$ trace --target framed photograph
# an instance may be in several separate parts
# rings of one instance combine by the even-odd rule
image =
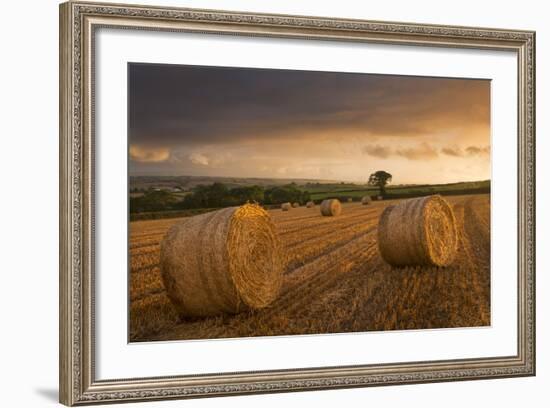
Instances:
[[[60,398],[65,405],[166,399],[525,376],[535,375],[535,32],[523,31],[140,6],[67,2],[60,6]]]

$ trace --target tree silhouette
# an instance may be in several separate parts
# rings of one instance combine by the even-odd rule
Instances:
[[[381,170],[371,174],[367,183],[372,186],[377,186],[380,190],[380,195],[384,196],[386,192],[385,186],[392,181],[392,176],[391,174]]]

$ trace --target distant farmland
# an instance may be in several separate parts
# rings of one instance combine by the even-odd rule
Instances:
[[[386,198],[399,198],[410,197],[434,194],[451,195],[490,193],[490,180],[484,181],[445,184],[425,185],[395,186],[387,186],[386,190],[387,192]],[[309,191],[313,200],[320,200],[331,197],[337,196],[359,198],[365,195],[378,195],[379,190],[375,187],[344,184],[320,184],[318,185],[312,185],[300,186],[300,188]]]
[[[265,189],[277,186],[292,185],[297,191],[306,193],[310,196],[305,200],[300,200],[302,205],[311,199],[317,204],[327,198],[337,198],[344,202],[350,199],[354,201],[360,201],[363,196],[368,195],[375,198],[380,194],[378,188],[364,184],[337,182],[284,179],[286,180],[245,178],[237,179],[220,177],[216,178],[186,177],[132,177],[130,192],[130,217],[131,221],[170,218],[194,215],[220,208],[220,205],[201,205],[193,208],[177,207],[174,203],[181,202],[187,196],[193,195],[193,190],[201,186],[207,186],[224,181],[227,188],[258,186]],[[384,199],[408,198],[435,194],[450,195],[485,194],[490,193],[490,180],[481,181],[426,185],[390,185],[386,187],[386,192]],[[172,205],[168,205],[161,208],[146,210],[136,210],[132,204],[132,200],[154,190],[161,190],[167,200],[172,200]],[[268,208],[278,208],[281,202],[270,203],[258,199],[251,202],[257,201]],[[185,191],[181,190],[182,186],[178,181],[186,180],[186,187],[192,186],[192,190]],[[233,202],[231,205],[237,205],[244,204],[247,200]],[[147,186],[147,190],[143,190],[144,186]],[[283,202],[291,200],[286,198]]]
[[[159,262],[159,244],[169,227],[178,222],[179,218],[131,222],[129,242],[130,260],[129,297],[130,305],[130,341],[196,339],[387,330],[490,326],[490,196],[486,194],[448,196],[456,217],[459,234],[459,250],[456,261],[448,268],[417,267],[413,268],[392,268],[381,259],[377,245],[377,223],[383,209],[397,200],[380,201],[364,206],[356,202],[343,204],[342,216],[336,217],[320,217],[318,206],[310,209],[302,207],[286,212],[276,209],[270,210],[287,255],[282,292],[279,298],[267,308],[238,314],[198,319],[180,319],[168,298],[160,277]]]

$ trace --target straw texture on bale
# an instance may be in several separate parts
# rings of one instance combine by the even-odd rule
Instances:
[[[306,207],[309,208],[313,208],[315,205],[313,201],[309,201],[306,203]]]
[[[294,202],[292,205],[293,208],[297,208],[301,205],[297,202]]]
[[[338,216],[341,212],[342,209],[340,201],[337,199],[327,199],[322,202],[320,207],[321,213],[324,216]]]
[[[281,209],[284,211],[289,211],[292,207],[292,205],[288,202],[286,203],[281,204]]]
[[[381,256],[389,264],[395,266],[437,266],[442,267],[450,265],[455,257],[457,250],[457,233],[455,217],[451,206],[439,195],[410,199],[388,207],[383,211],[378,224],[378,245]]]
[[[370,204],[372,200],[370,196],[364,196],[363,198],[362,196],[361,203],[364,205],[366,205]]]
[[[262,308],[268,305],[278,296],[282,280],[283,266],[281,248],[274,225],[266,211],[256,204],[247,204],[240,207],[232,207],[187,218],[172,227],[167,233],[161,243],[160,262],[161,275],[169,297],[182,316],[211,316],[226,313],[237,313],[244,310]]]

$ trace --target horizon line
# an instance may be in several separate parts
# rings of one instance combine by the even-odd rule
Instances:
[[[302,177],[257,177],[252,176],[248,177],[238,176],[219,176],[201,175],[201,176],[185,174],[181,174],[177,175],[173,174],[129,174],[129,177],[179,177],[202,178],[234,179],[244,179],[267,180],[273,179],[274,180],[287,180],[291,181],[294,180],[309,181],[331,183],[353,183],[368,184],[368,181],[356,180],[326,179]],[[392,185],[442,185],[464,183],[470,183],[490,181],[492,180],[488,177],[487,179],[469,180],[456,181],[431,183],[427,182],[413,182],[394,184]]]

